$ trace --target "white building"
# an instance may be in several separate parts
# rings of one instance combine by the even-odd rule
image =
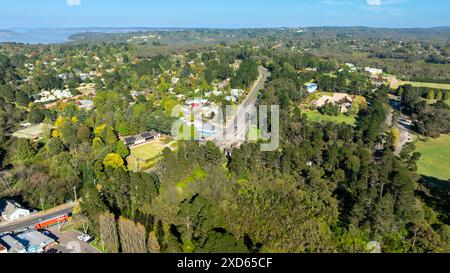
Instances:
[[[68,90],[53,90],[51,91],[41,91],[43,92],[39,93],[40,99],[35,101],[35,102],[40,103],[44,103],[57,100],[57,99],[61,100],[62,99],[71,98],[73,97],[70,91]]]
[[[203,107],[204,104],[208,103],[208,100],[206,99],[202,99],[198,98],[196,99],[190,99],[186,101],[186,105],[192,107],[192,108],[196,108]]]
[[[16,201],[4,198],[0,200],[0,211],[2,215],[3,218],[7,221],[13,221],[30,215],[30,211],[24,208],[18,203]]]
[[[373,75],[378,75],[383,73],[383,70],[382,69],[367,67],[366,66],[365,71],[368,72]]]
[[[80,100],[76,101],[76,103],[80,109],[92,110],[94,107],[94,102],[91,100]]]
[[[357,69],[357,68],[354,64],[350,63],[345,63],[345,64],[349,69],[351,72],[355,72]]]
[[[178,78],[174,77],[174,79],[173,77],[171,81],[173,86],[174,85],[175,85],[179,82],[180,78]]]
[[[237,101],[236,97],[232,96],[227,96],[226,95],[225,100],[233,102],[237,102]]]
[[[232,89],[230,92],[231,96],[233,96],[237,98],[238,98],[242,95],[244,94],[244,90],[240,89]]]

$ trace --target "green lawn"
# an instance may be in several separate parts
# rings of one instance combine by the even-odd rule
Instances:
[[[393,86],[393,88],[397,88],[399,86],[409,84],[413,86],[414,87],[423,87],[437,89],[443,89],[450,90],[450,84],[433,83],[425,82],[417,82],[405,81],[401,81],[399,80],[397,85],[395,86]]]
[[[437,178],[441,180],[450,180],[450,135],[442,135],[441,137],[436,139],[430,138],[425,141],[420,141],[416,143],[418,153],[419,151],[422,155],[418,163],[418,168],[419,173],[428,176]]]
[[[149,162],[158,157],[164,149],[165,145],[167,144],[167,140],[156,140],[151,142],[131,149],[131,153],[127,160],[129,170],[135,170],[136,168],[137,161],[139,161],[139,168],[143,167]]]
[[[314,122],[323,122],[323,121],[327,122],[340,123],[344,123],[350,125],[355,126],[356,122],[356,117],[353,115],[349,116],[342,114],[342,113],[337,116],[332,116],[324,115],[317,111],[306,111],[305,113],[307,117],[308,120]]]

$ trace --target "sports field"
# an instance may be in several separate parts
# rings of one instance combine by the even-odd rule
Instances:
[[[170,143],[170,139],[165,138],[161,138],[161,139],[150,142],[130,149],[130,155],[127,159],[128,167],[129,170],[144,169],[155,163],[160,155],[166,146],[166,145]]]
[[[441,180],[450,180],[450,135],[443,135],[437,139],[429,138],[425,141],[418,141],[416,144],[418,153],[419,151],[422,155],[418,163],[418,169],[419,173],[428,176],[437,178]]]

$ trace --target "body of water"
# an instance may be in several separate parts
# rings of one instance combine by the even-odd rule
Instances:
[[[13,42],[31,44],[43,44],[60,43],[67,42],[69,37],[73,34],[79,33],[81,30],[14,30],[10,31],[0,31],[0,42]]]

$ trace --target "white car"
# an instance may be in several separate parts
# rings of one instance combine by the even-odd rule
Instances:
[[[88,242],[92,239],[92,236],[86,234],[82,234],[76,237],[81,241]]]

